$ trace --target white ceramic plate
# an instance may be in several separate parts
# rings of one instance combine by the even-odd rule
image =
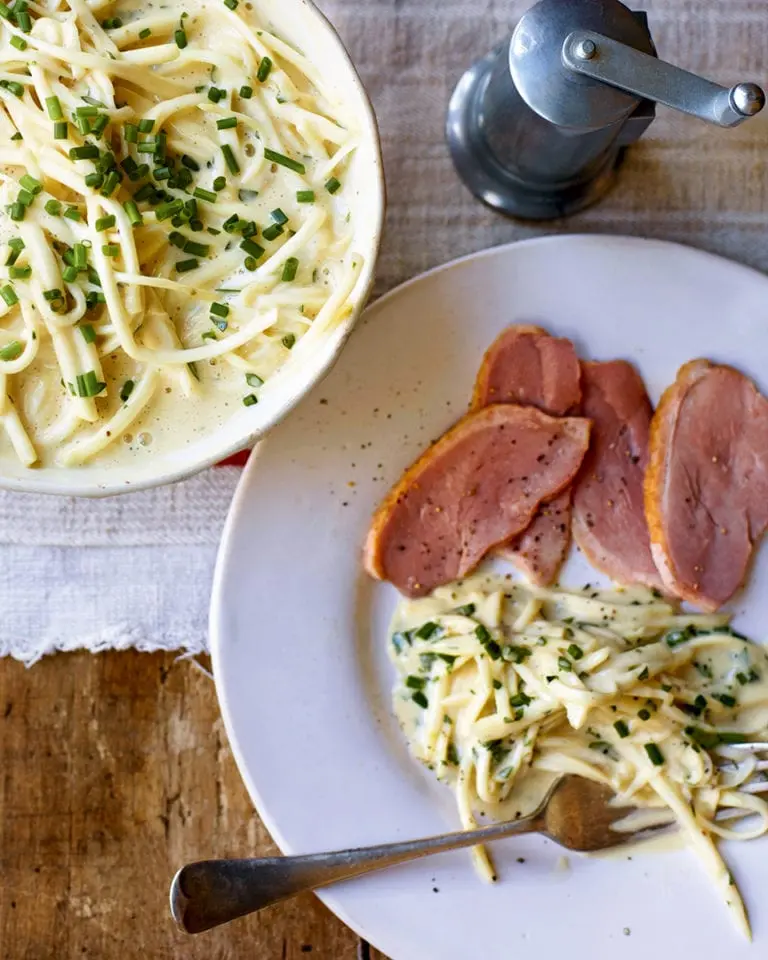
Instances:
[[[370,516],[379,499],[418,453],[464,411],[484,349],[507,324],[536,322],[573,339],[585,358],[627,357],[638,363],[654,401],[682,363],[699,355],[735,364],[768,389],[768,279],[734,264],[681,246],[630,239],[565,236],[494,249],[434,271],[398,289],[371,308],[330,377],[263,444],[244,475],[228,524],[216,572],[211,621],[215,673],[223,714],[240,769],[262,817],[285,853],[317,851],[429,835],[458,825],[451,793],[410,758],[390,709],[392,673],[385,650],[387,626],[397,598],[393,588],[369,581],[360,568],[360,549]],[[744,944],[693,854],[686,851],[605,860],[571,856],[565,869],[560,849],[538,837],[498,843],[494,851],[501,881],[490,888],[477,879],[464,852],[444,855],[336,887],[320,895],[337,914],[394,960],[478,960],[482,957],[591,958],[643,958],[655,951],[683,956],[765,957],[768,944],[768,843],[736,844],[725,851],[750,908],[756,943]],[[751,590],[737,605],[738,627],[760,640],[768,622],[768,555],[764,550],[753,573]],[[575,556],[566,571],[566,581],[578,584],[599,579]]]

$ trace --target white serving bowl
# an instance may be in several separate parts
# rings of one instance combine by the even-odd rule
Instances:
[[[257,442],[299,402],[325,375],[339,355],[365,305],[372,283],[383,225],[385,193],[380,144],[374,111],[361,81],[338,34],[311,0],[259,0],[259,13],[264,20],[279,25],[279,34],[302,50],[313,63],[322,65],[324,78],[356,117],[362,140],[351,161],[344,185],[353,213],[353,249],[363,257],[364,265],[351,298],[353,310],[311,353],[304,354],[299,343],[282,369],[268,383],[256,405],[237,411],[218,431],[179,448],[136,461],[136,465],[105,466],[89,465],[77,468],[47,467],[25,468],[11,455],[0,457],[0,487],[19,491],[89,497],[102,497],[158,486],[186,478]]]

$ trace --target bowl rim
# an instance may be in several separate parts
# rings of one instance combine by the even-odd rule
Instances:
[[[344,42],[335,27],[313,0],[297,0],[317,22],[317,26],[337,48],[360,100],[365,129],[365,137],[372,152],[374,181],[372,185],[376,214],[370,247],[358,283],[360,295],[349,315],[334,331],[335,343],[324,362],[315,368],[299,390],[294,391],[284,404],[248,434],[214,453],[176,468],[172,467],[156,474],[147,471],[146,475],[128,480],[119,480],[120,467],[110,468],[117,478],[112,481],[84,482],[89,473],[83,471],[83,481],[74,480],[73,471],[57,473],[55,468],[38,471],[32,468],[27,476],[11,477],[0,474],[0,490],[56,496],[72,496],[97,499],[161,487],[187,479],[256,444],[300,403],[302,399],[324,379],[338,359],[346,343],[368,302],[375,280],[376,269],[382,240],[387,203],[381,139],[374,107],[360,75]]]

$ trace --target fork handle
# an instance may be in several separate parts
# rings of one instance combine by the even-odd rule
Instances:
[[[538,811],[528,818],[429,838],[335,852],[283,857],[199,861],[182,867],[173,879],[170,892],[171,912],[178,925],[188,933],[199,933],[254,912],[303,892],[443,851],[463,848],[516,835],[540,831],[543,825]]]

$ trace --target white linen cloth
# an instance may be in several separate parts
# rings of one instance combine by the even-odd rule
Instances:
[[[768,271],[768,168],[765,162],[768,121],[761,117],[734,130],[723,131],[663,109],[643,142],[632,148],[615,190],[597,207],[567,221],[539,226],[515,224],[484,208],[464,190],[453,171],[443,139],[444,114],[449,94],[463,69],[502,40],[531,0],[321,0],[321,5],[346,42],[377,109],[383,143],[389,200],[387,231],[378,273],[378,294],[441,262],[496,244],[552,232],[625,233],[679,241],[714,251]],[[0,492],[0,653],[31,662],[54,650],[123,648],[204,650],[207,632],[207,610],[216,545],[240,470],[220,467],[177,486],[97,502]],[[768,11],[764,0],[637,0],[647,13],[660,56],[729,85],[745,78],[765,82],[768,59]]]

